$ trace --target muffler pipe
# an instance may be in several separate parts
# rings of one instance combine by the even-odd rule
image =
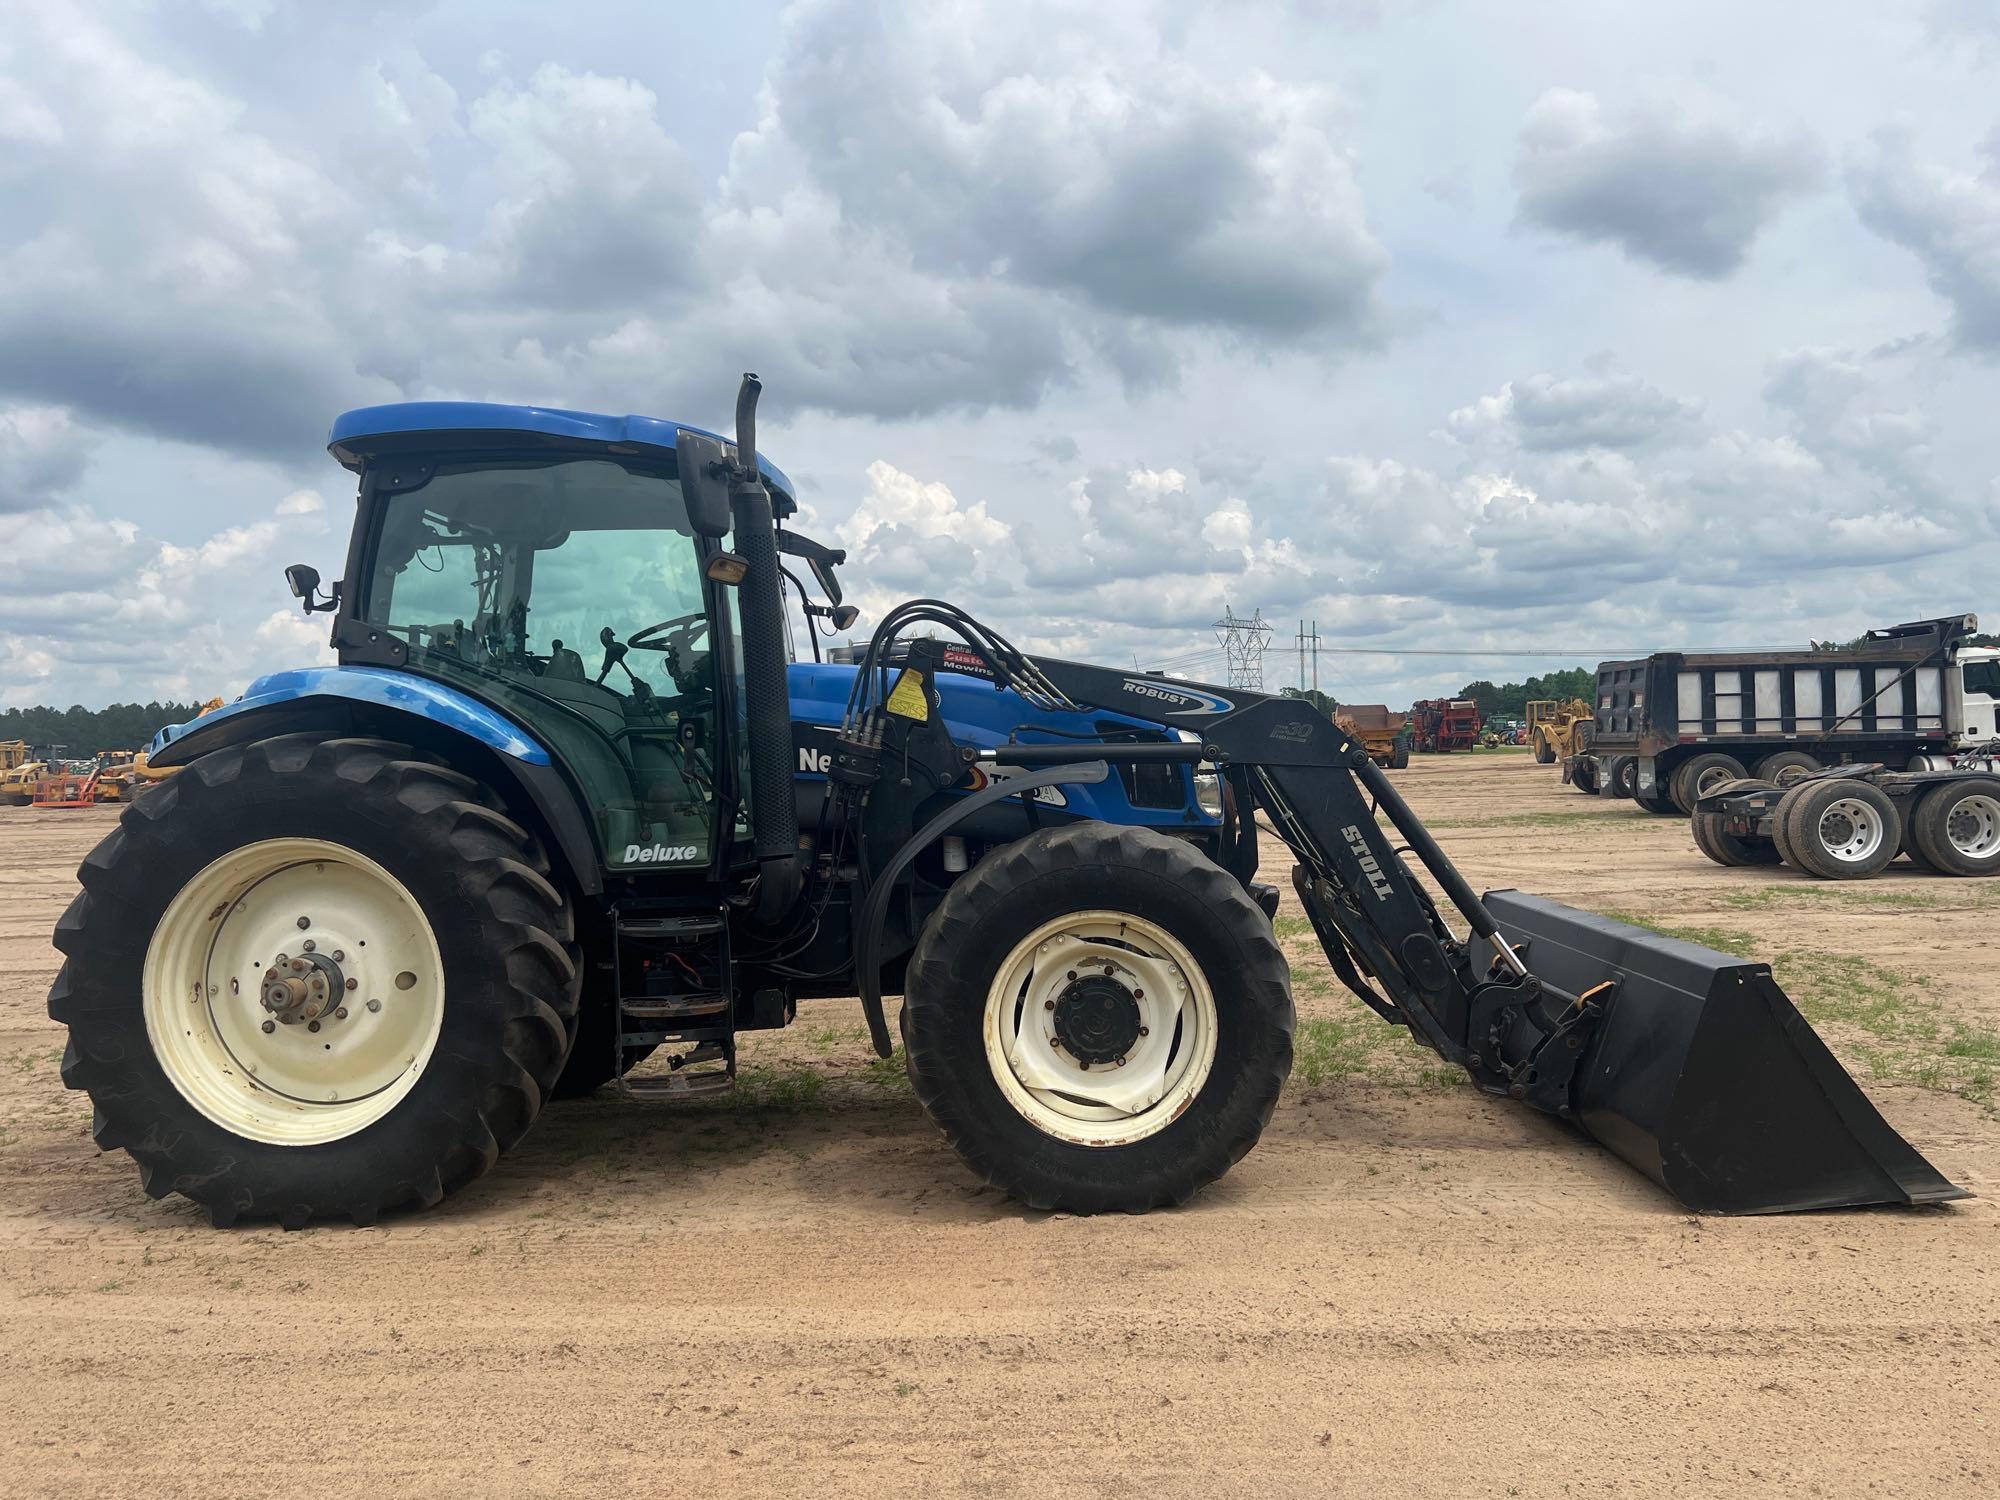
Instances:
[[[798,847],[798,825],[792,785],[792,735],[781,577],[771,499],[761,479],[756,444],[756,408],[762,385],[754,373],[744,374],[736,406],[737,459],[730,488],[734,547],[749,565],[739,588],[754,848],[761,869],[755,916],[761,926],[775,927],[789,914],[802,886]]]

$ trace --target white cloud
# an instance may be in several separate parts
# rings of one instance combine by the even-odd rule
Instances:
[[[1514,173],[1523,220],[1574,238],[1614,243],[1634,257],[1680,275],[1709,279],[1726,276],[1742,263],[1756,237],[1788,202],[1814,187],[1823,171],[1820,147],[1804,130],[1745,121],[1683,93],[1672,106],[1650,101],[1608,110],[1593,93],[1557,88],[1545,92],[1530,109],[1521,129]]]
[[[1982,149],[1984,164],[1978,172],[1956,171],[1917,161],[1908,134],[1884,130],[1849,161],[1847,185],[1862,219],[1873,230],[1913,253],[1923,265],[1933,290],[1951,305],[1953,335],[1961,346],[1989,357],[2000,356],[2000,130],[1987,138]]]

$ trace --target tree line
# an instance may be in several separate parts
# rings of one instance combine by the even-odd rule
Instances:
[[[83,759],[107,750],[143,749],[158,729],[167,724],[185,722],[199,713],[200,703],[150,702],[143,704],[115,703],[96,711],[76,705],[64,711],[49,706],[0,710],[0,741],[23,740],[38,748],[58,747],[64,757]]]
[[[1596,677],[1595,668],[1560,669],[1544,676],[1530,676],[1525,681],[1497,685],[1485,679],[1468,683],[1454,696],[1477,701],[1482,721],[1498,718],[1522,719],[1526,717],[1526,703],[1535,700],[1563,701],[1580,699],[1587,703],[1594,701]]]

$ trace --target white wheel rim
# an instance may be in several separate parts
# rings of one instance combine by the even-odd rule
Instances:
[[[185,1099],[211,1121],[246,1139],[289,1147],[322,1144],[354,1134],[391,1112],[411,1091],[435,1049],[444,1017],[443,967],[436,940],[414,897],[385,868],[350,849],[318,839],[288,838],[248,844],[214,861],[184,886],[159,920],[148,947],[141,984],[148,1037],[162,1069]],[[308,989],[307,998],[273,1010],[272,973],[286,997]]]
[[[1827,806],[1821,814],[1818,828],[1821,845],[1829,856],[1843,862],[1862,862],[1875,854],[1882,844],[1886,829],[1878,810],[1865,801],[1852,797],[1838,799]]]
[[[1962,798],[1952,806],[1946,820],[1946,836],[1953,849],[1961,855],[1976,858],[1990,857],[2000,846],[2000,800],[1983,794],[1974,794]]]
[[[1217,1037],[1217,1010],[1207,978],[1184,945],[1151,922],[1127,913],[1096,910],[1072,913],[1044,924],[1015,945],[997,969],[985,1005],[984,1038],[989,1069],[1009,1103],[1038,1129],[1063,1141],[1095,1147],[1122,1146],[1144,1139],[1172,1124],[1199,1093],[1213,1068]],[[1110,1001],[1109,1032],[1086,1032],[1070,1018]],[[1128,1045],[1121,1059],[1090,1060],[1071,1049],[1094,1044]]]

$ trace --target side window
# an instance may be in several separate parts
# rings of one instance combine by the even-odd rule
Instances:
[[[2000,661],[1986,660],[1965,663],[1962,667],[1964,690],[1970,694],[1981,694],[1991,698],[2000,698]]]

